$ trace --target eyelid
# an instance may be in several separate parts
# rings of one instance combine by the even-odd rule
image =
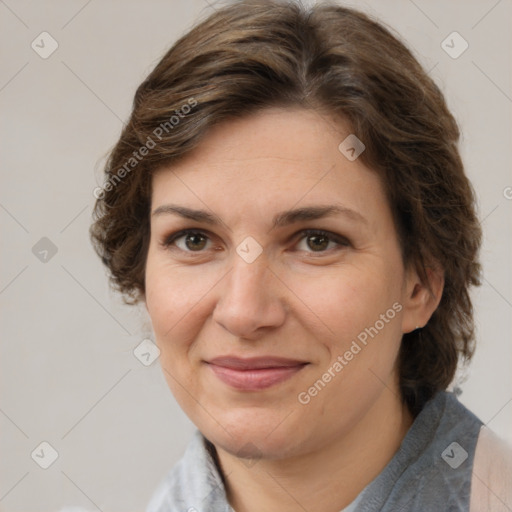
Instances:
[[[294,240],[294,245],[296,245],[304,238],[311,235],[319,235],[324,236],[342,247],[347,247],[351,245],[350,241],[344,236],[323,229],[307,228],[299,231],[292,236],[289,241]],[[215,235],[214,235],[207,230],[196,228],[187,228],[175,232],[165,236],[161,243],[161,244],[164,249],[170,249],[174,242],[178,239],[189,234],[199,234],[206,237],[211,241]],[[333,250],[319,251],[306,251],[310,254],[324,254],[329,253]],[[183,251],[189,254],[201,254],[207,251]],[[175,246],[176,249],[180,250],[179,248]]]
[[[179,230],[163,237],[161,244],[164,248],[168,248],[178,239],[186,235],[191,234],[199,234],[204,236],[210,240],[212,240],[212,237],[209,231],[201,229],[191,228],[187,228],[185,229]],[[190,253],[195,252],[193,251],[189,251]]]
[[[337,243],[341,245],[350,245],[349,241],[346,237],[327,230],[311,228],[306,228],[297,233],[297,236],[300,236],[300,238],[311,235],[322,235]]]
[[[351,242],[344,236],[322,229],[308,228],[302,230],[295,235],[294,234],[295,240],[294,246],[295,246],[306,237],[312,235],[317,235],[324,236],[329,239],[330,242],[333,242],[338,246],[333,248],[322,251],[297,251],[299,252],[303,252],[312,257],[320,257],[330,255],[335,251],[352,246]]]

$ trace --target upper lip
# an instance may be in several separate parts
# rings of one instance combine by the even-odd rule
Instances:
[[[267,368],[280,368],[293,367],[308,364],[307,361],[303,361],[281,357],[267,356],[244,358],[232,356],[220,356],[207,361],[207,363],[227,368],[238,370],[264,369]]]

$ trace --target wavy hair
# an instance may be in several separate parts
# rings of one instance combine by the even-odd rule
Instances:
[[[112,285],[124,295],[125,303],[137,303],[145,294],[144,276],[150,233],[149,215],[152,171],[175,162],[195,148],[213,125],[272,107],[301,107],[341,116],[367,147],[360,159],[381,176],[393,213],[405,264],[414,266],[426,283],[428,266],[441,265],[446,280],[440,304],[425,327],[403,336],[398,362],[402,395],[412,413],[417,414],[429,398],[452,382],[459,359],[470,360],[474,347],[474,326],[470,286],[480,284],[478,253],[482,233],[475,211],[475,198],[458,150],[459,129],[446,104],[442,93],[404,44],[391,31],[361,12],[333,4],[321,4],[308,9],[294,2],[271,0],[242,0],[219,9],[188,32],[172,46],[136,91],[131,116],[106,163],[104,188],[97,194],[91,236],[95,249],[108,269]]]

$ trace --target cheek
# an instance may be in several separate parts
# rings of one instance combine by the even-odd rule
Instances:
[[[201,279],[193,278],[189,269],[169,265],[164,261],[156,261],[148,256],[146,272],[146,303],[155,336],[156,343],[160,350],[160,363],[163,374],[171,391],[183,410],[188,411],[193,410],[194,403],[190,397],[199,394],[193,375],[193,368],[190,358],[196,340],[203,324],[203,319],[206,314],[208,290],[212,288],[212,284],[203,271]]]
[[[308,400],[308,409],[304,411],[312,418],[326,417],[339,418],[341,414],[349,422],[355,422],[373,403],[385,387],[392,388],[391,378],[395,370],[395,363],[401,339],[401,310],[399,285],[381,269],[376,265],[371,270],[353,267],[342,269],[319,280],[305,279],[297,284],[296,293],[306,298],[305,304],[322,319],[322,334],[315,333],[316,340],[327,349],[330,358],[322,360],[300,390],[302,400]],[[335,431],[337,422],[333,420],[332,427]],[[312,287],[311,282],[317,283]]]
[[[186,343],[195,327],[200,324],[190,320],[197,316],[204,307],[204,299],[208,292],[213,286],[215,282],[214,278],[209,279],[207,274],[202,271],[200,280],[197,276],[197,269],[191,268],[183,268],[168,264],[160,259],[148,257],[146,273],[146,302],[147,308],[161,352],[174,349]]]
[[[389,316],[394,320],[397,312],[391,308],[400,298],[400,289],[395,280],[389,277],[383,269],[379,270],[378,261],[368,268],[351,266],[336,269],[332,272],[320,274],[316,277],[310,276],[302,276],[294,281],[293,291],[301,300],[306,308],[313,312],[319,324],[319,329],[326,333],[326,340],[330,340],[341,349],[350,340],[356,338],[359,334],[379,321],[381,315],[391,309]],[[392,324],[398,324],[398,322],[386,322],[386,329]]]
[[[297,283],[296,294],[304,298],[304,303],[321,318],[320,331],[311,334],[325,347],[328,358],[323,360],[311,378],[310,385],[330,370],[328,389],[312,408],[316,414],[323,414],[328,409],[339,412],[340,396],[345,397],[343,403],[358,410],[359,405],[371,401],[378,394],[393,372],[401,338],[401,319],[400,288],[393,277],[375,261],[368,267],[346,267],[320,279],[303,279]],[[337,367],[332,366],[337,361]]]

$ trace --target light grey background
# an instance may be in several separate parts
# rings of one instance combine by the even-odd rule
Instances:
[[[118,296],[109,291],[103,267],[91,248],[88,237],[94,188],[102,183],[103,158],[115,142],[129,113],[135,89],[171,44],[199,17],[212,12],[206,0],[124,1],[119,0],[57,1],[0,0],[1,73],[0,77],[2,185],[0,195],[0,222],[2,233],[2,257],[0,288],[2,338],[0,414],[1,442],[0,511],[53,511],[70,504],[103,511],[142,511],[157,483],[180,456],[194,428],[172,399],[157,361],[145,368],[132,352],[145,337],[151,337],[150,325],[143,309],[123,306]],[[445,93],[463,131],[462,151],[468,172],[477,190],[485,238],[482,256],[486,281],[474,294],[479,346],[463,387],[462,401],[500,435],[512,442],[512,339],[511,246],[512,233],[511,118],[511,34],[512,6],[510,0],[437,0],[377,0],[349,3],[376,15],[403,36]],[[470,46],[457,60],[450,57],[440,44],[452,31],[458,31]],[[30,46],[43,30],[49,32],[60,46],[48,59],[42,59]],[[56,449],[59,458],[45,471],[30,456],[43,440]],[[31,249],[43,237],[49,238],[59,251],[45,263],[38,259]]]

